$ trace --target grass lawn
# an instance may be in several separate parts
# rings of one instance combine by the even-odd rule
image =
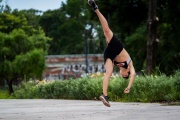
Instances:
[[[0,99],[9,99],[10,97],[9,93],[7,89],[0,89]]]

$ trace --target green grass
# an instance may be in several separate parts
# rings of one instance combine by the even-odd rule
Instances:
[[[0,89],[0,99],[9,99],[11,96],[10,97],[9,93],[7,89]]]

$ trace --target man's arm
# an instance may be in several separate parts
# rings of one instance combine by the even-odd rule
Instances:
[[[131,61],[129,65],[130,69],[130,78],[129,83],[127,87],[126,89],[125,87],[124,93],[129,93],[130,91],[130,89],[134,81],[136,74],[132,61]]]

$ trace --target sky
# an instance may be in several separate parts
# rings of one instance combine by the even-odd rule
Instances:
[[[66,0],[3,0],[2,4],[5,5],[7,3],[13,11],[13,9],[16,9],[20,10],[25,9],[31,9],[31,8],[43,11],[52,10],[60,8],[61,4],[61,2],[67,3],[66,2]]]

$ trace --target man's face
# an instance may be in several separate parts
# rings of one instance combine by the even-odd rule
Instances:
[[[123,78],[127,78],[129,75],[130,70],[129,69],[121,68],[120,69],[120,74]]]

